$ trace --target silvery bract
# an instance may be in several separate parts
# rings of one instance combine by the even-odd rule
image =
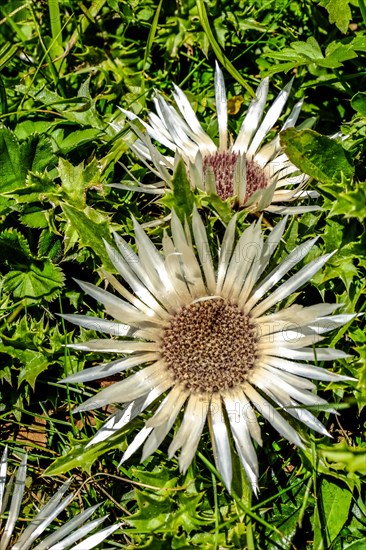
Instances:
[[[203,129],[186,96],[180,88],[176,86],[173,95],[180,113],[159,94],[154,98],[156,113],[150,112],[147,123],[131,112],[122,109],[138,137],[130,149],[160,178],[157,186],[137,184],[135,189],[151,193],[162,193],[172,185],[172,174],[179,158],[183,159],[187,167],[192,187],[218,195],[224,200],[234,196],[240,206],[252,211],[264,210],[282,213],[300,213],[319,208],[315,206],[290,206],[286,203],[309,197],[317,197],[317,192],[303,190],[309,178],[291,163],[281,147],[279,133],[270,141],[266,143],[266,137],[278,120],[290,94],[292,82],[288,83],[264,115],[269,85],[269,81],[266,77],[260,84],[244,118],[237,138],[232,142],[228,129],[228,115],[226,94],[224,80],[220,68],[216,64],[215,83],[215,91],[219,139],[218,146]],[[301,110],[302,101],[298,101],[280,130],[294,126]],[[156,146],[152,143],[151,138],[173,152],[173,156],[161,154]],[[136,119],[147,130],[144,134],[136,123]],[[130,186],[114,184],[115,187],[130,188]],[[120,130],[119,124],[114,124],[115,129]]]
[[[217,467],[227,487],[231,487],[232,471],[230,432],[238,455],[253,489],[257,489],[259,472],[255,445],[262,445],[261,430],[254,408],[284,437],[301,448],[304,444],[299,432],[287,420],[288,414],[320,434],[328,435],[323,425],[305,406],[327,406],[326,401],[316,394],[316,385],[308,379],[332,381],[349,379],[315,365],[314,361],[332,361],[348,356],[342,351],[317,345],[327,332],[351,320],[354,316],[347,314],[331,315],[340,305],[321,303],[306,307],[296,304],[279,308],[278,304],[297,292],[325,263],[333,254],[327,254],[311,261],[281,283],[282,279],[310,252],[317,239],[311,239],[297,246],[279,265],[268,271],[272,255],[280,243],[285,228],[286,218],[276,225],[266,239],[261,227],[261,219],[250,225],[235,243],[236,216],[228,224],[220,249],[216,267],[202,219],[194,210],[191,232],[172,212],[171,236],[164,235],[161,252],[156,248],[139,224],[135,222],[135,235],[138,254],[119,236],[115,235],[117,250],[106,244],[110,259],[133,293],[107,272],[105,277],[122,298],[89,283],[79,282],[82,289],[105,306],[106,311],[115,321],[84,315],[63,315],[66,319],[80,326],[109,334],[113,338],[88,341],[70,346],[78,350],[117,353],[120,357],[112,362],[86,369],[68,377],[63,382],[90,382],[138,367],[136,372],[102,390],[75,410],[84,411],[104,407],[111,403],[123,403],[125,407],[111,416],[89,445],[106,440],[152,404],[154,413],[127,449],[123,461],[127,459],[142,445],[142,461],[157,449],[175,423],[179,424],[168,450],[170,458],[180,449],[179,462],[181,471],[185,472],[193,459],[207,419],[210,430]]]
[[[14,529],[17,523],[21,507],[26,478],[27,458],[25,453],[16,473],[6,485],[7,463],[7,448],[5,448],[0,464],[0,516],[3,516],[8,508],[7,519],[4,526],[0,523],[0,550],[62,550],[66,549],[75,550],[90,550],[96,548],[115,531],[119,528],[119,525],[113,525],[98,531],[84,539],[90,533],[98,528],[108,516],[103,517],[87,522],[100,505],[96,505],[86,509],[63,525],[47,535],[44,534],[47,528],[71,502],[75,497],[74,493],[67,494],[71,480],[65,482],[55,494],[39,511],[35,518],[30,522],[18,538],[14,540]]]

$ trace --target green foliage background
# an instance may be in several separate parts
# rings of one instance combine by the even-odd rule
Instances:
[[[366,451],[363,411],[366,385],[366,338],[360,318],[333,335],[329,342],[349,352],[353,358],[338,362],[334,369],[357,377],[357,384],[319,384],[319,391],[342,413],[337,417],[320,411],[321,418],[334,437],[333,441],[312,435],[312,453],[303,453],[293,448],[268,425],[264,426],[264,446],[259,452],[261,493],[257,501],[243,488],[238,468],[233,496],[227,493],[214,467],[208,435],[186,477],[179,474],[176,460],[166,459],[167,441],[156,454],[140,466],[135,458],[118,469],[121,453],[142,424],[142,418],[133,422],[126,432],[87,450],[85,446],[110,411],[71,416],[71,409],[100,388],[100,384],[71,390],[57,383],[65,375],[104,360],[98,354],[69,351],[64,345],[94,336],[91,331],[67,327],[57,314],[71,312],[102,314],[101,308],[82,294],[73,277],[97,283],[101,281],[100,267],[113,271],[103,245],[103,238],[110,242],[113,229],[133,242],[131,214],[144,223],[167,216],[172,205],[184,215],[185,187],[176,185],[174,194],[164,201],[152,202],[151,196],[117,190],[107,184],[131,182],[131,176],[147,184],[153,176],[127,152],[134,137],[118,107],[122,106],[145,118],[156,89],[169,98],[173,81],[184,89],[208,132],[216,137],[213,73],[216,57],[224,68],[229,98],[229,126],[234,135],[260,77],[270,75],[272,98],[295,75],[290,103],[306,97],[301,118],[315,117],[314,130],[287,130],[281,141],[294,164],[313,177],[312,186],[320,192],[322,211],[292,218],[279,258],[309,237],[321,235],[313,256],[339,249],[328,265],[309,284],[298,300],[340,302],[346,312],[365,311],[366,231],[365,139],[366,105],[366,10],[363,0],[196,0],[99,0],[80,2],[73,0],[9,0],[0,6],[0,237],[1,257],[0,446],[9,443],[15,464],[19,449],[30,451],[29,490],[44,501],[60,483],[60,477],[39,477],[48,467],[48,474],[64,476],[73,470],[76,488],[83,484],[83,502],[74,501],[75,508],[106,500],[98,513],[110,512],[110,521],[121,520],[125,526],[112,537],[116,548],[183,549],[253,548],[278,549],[362,549],[366,547],[366,510],[364,498]],[[213,239],[231,214],[224,202],[199,200],[212,212],[208,225]],[[150,236],[159,242],[165,224],[149,229]],[[326,137],[339,132],[345,139],[336,142]],[[271,225],[277,218],[265,217]],[[27,508],[32,515],[32,498]]]

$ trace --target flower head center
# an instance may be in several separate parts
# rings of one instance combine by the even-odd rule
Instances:
[[[219,152],[206,156],[203,161],[203,169],[205,178],[210,167],[215,178],[217,195],[224,201],[234,195],[234,180],[235,170],[239,154],[227,151]],[[237,175],[241,178],[246,178],[246,191],[244,201],[245,202],[259,189],[265,189],[268,185],[268,179],[263,170],[255,160],[246,158],[245,167],[245,173]]]
[[[193,303],[180,309],[178,313],[172,318],[162,337],[161,346],[162,355],[169,370],[177,382],[181,383],[189,390],[193,392],[220,392],[241,384],[246,381],[249,371],[255,366],[257,351],[257,334],[254,325],[249,316],[243,313],[237,306],[222,299],[208,299],[203,301]]]

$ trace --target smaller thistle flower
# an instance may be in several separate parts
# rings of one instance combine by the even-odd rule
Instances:
[[[191,231],[183,226],[173,211],[171,224],[172,236],[164,235],[162,252],[158,251],[138,223],[134,222],[138,255],[120,236],[114,235],[118,251],[105,243],[110,259],[132,291],[128,290],[112,275],[105,273],[106,278],[123,299],[91,284],[78,281],[82,289],[105,306],[106,310],[116,321],[81,315],[62,315],[66,319],[80,326],[124,338],[95,340],[70,346],[77,350],[120,353],[121,357],[109,363],[86,369],[63,379],[64,383],[82,383],[100,379],[138,367],[138,371],[102,390],[73,411],[78,412],[100,408],[112,403],[124,403],[125,407],[111,416],[88,445],[103,441],[125,427],[127,423],[155,402],[155,411],[124,453],[123,462],[143,445],[142,461],[156,451],[181,415],[182,419],[167,452],[171,458],[180,448],[179,463],[182,472],[186,471],[194,456],[207,420],[210,430],[216,464],[226,485],[230,489],[232,477],[231,438],[253,489],[257,491],[259,472],[255,444],[262,445],[261,430],[254,409],[261,413],[283,437],[299,447],[304,447],[303,439],[287,419],[289,415],[322,435],[329,435],[324,426],[305,406],[327,406],[326,401],[315,393],[316,387],[309,379],[332,381],[350,379],[316,366],[313,361],[333,361],[347,356],[342,350],[316,346],[327,332],[353,319],[353,315],[331,315],[340,305],[323,303],[305,307],[296,304],[278,309],[278,304],[292,295],[318,271],[333,254],[314,259],[279,285],[284,276],[306,257],[318,239],[311,239],[298,246],[277,266],[265,273],[285,230],[286,218],[276,225],[266,240],[259,220],[248,227],[235,244],[236,216],[229,222],[221,247],[216,271],[202,219],[194,209]]]
[[[4,515],[12,490],[12,496],[6,523],[3,530],[0,519],[0,550],[62,550],[66,549],[75,550],[90,550],[97,547],[116,530],[121,526],[113,525],[96,532],[74,545],[78,541],[93,531],[103,523],[108,516],[96,519],[84,524],[93,514],[100,505],[96,505],[86,509],[37,543],[35,542],[42,536],[49,525],[73,500],[75,495],[71,493],[64,497],[69,488],[71,480],[66,481],[50,500],[41,508],[36,516],[29,524],[17,539],[13,540],[13,533],[19,514],[25,486],[26,476],[27,455],[24,455],[14,481],[14,474],[6,487],[7,461],[7,448],[5,448],[0,464],[0,517]]]
[[[192,187],[216,194],[223,200],[235,197],[238,205],[252,211],[264,210],[282,213],[300,213],[319,209],[315,206],[302,206],[290,207],[277,204],[319,195],[314,191],[304,191],[303,188],[309,179],[307,175],[301,173],[282,151],[279,134],[269,142],[264,144],[266,137],[277,121],[287,101],[292,85],[292,80],[282,90],[264,116],[265,107],[268,91],[269,81],[266,77],[260,84],[246,114],[237,137],[232,144],[228,134],[228,113],[225,86],[222,72],[216,62],[215,83],[215,91],[219,138],[219,146],[204,132],[186,96],[180,88],[175,85],[173,95],[180,114],[157,93],[154,101],[157,113],[149,113],[148,124],[131,112],[121,109],[130,120],[130,124],[138,138],[131,147],[134,152],[162,181],[158,187],[138,184],[135,189],[160,194],[164,192],[160,185],[171,186],[173,172],[179,158],[183,158],[187,167]],[[301,110],[302,101],[298,101],[280,131],[294,126]],[[175,156],[163,156],[153,144],[150,138],[154,139],[167,149],[173,152]],[[136,119],[140,121],[147,133],[142,132],[135,123]],[[113,187],[132,188],[124,185],[113,184]],[[114,125],[115,129],[120,130],[119,125]]]

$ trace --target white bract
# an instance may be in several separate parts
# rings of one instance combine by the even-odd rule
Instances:
[[[31,521],[18,538],[14,540],[14,530],[16,526],[21,508],[26,479],[27,457],[25,453],[16,473],[6,485],[7,465],[7,448],[4,449],[0,464],[0,514],[2,518],[8,508],[7,517],[4,527],[0,519],[0,550],[90,550],[96,548],[115,531],[120,527],[115,525],[96,531],[93,535],[88,535],[100,526],[108,516],[103,517],[87,522],[100,505],[89,507],[60,527],[46,535],[44,533],[48,527],[70,503],[75,497],[74,493],[67,494],[71,480],[65,482],[50,500],[40,508],[35,518]],[[10,500],[10,507],[7,506]]]
[[[326,262],[333,254],[327,254],[311,261],[281,282],[309,253],[317,239],[312,239],[299,245],[277,266],[269,269],[271,258],[284,233],[286,218],[276,225],[266,239],[259,220],[251,225],[236,239],[236,216],[231,220],[226,230],[216,262],[212,254],[202,219],[195,209],[192,220],[192,231],[172,213],[171,236],[165,233],[161,252],[156,248],[139,224],[135,222],[137,255],[120,236],[115,235],[117,250],[106,244],[110,259],[128,285],[130,291],[109,273],[104,275],[122,298],[89,283],[78,281],[82,289],[105,306],[105,311],[115,322],[85,315],[63,315],[66,319],[80,326],[109,334],[113,338],[95,340],[70,346],[77,350],[118,353],[122,356],[109,363],[89,368],[68,377],[62,382],[75,383],[91,382],[137,367],[136,372],[105,388],[79,406],[74,412],[100,408],[112,403],[123,403],[124,407],[110,417],[88,445],[106,440],[151,405],[154,412],[125,452],[124,462],[142,445],[142,461],[158,448],[174,425],[179,424],[168,450],[170,458],[180,449],[179,462],[181,471],[185,472],[193,459],[207,420],[211,435],[217,467],[227,487],[232,485],[232,451],[229,432],[253,490],[257,490],[259,476],[256,446],[262,444],[261,431],[255,408],[285,438],[301,448],[304,443],[297,430],[287,421],[289,415],[322,435],[329,435],[323,425],[305,406],[327,407],[327,402],[316,394],[316,386],[310,379],[329,381],[350,379],[315,365],[315,361],[331,361],[347,357],[343,351],[317,346],[325,333],[350,321],[355,316],[346,314],[331,315],[340,305],[324,303],[307,306],[295,304],[279,308],[278,304],[299,290]]]
[[[252,211],[264,210],[280,213],[299,213],[320,209],[316,206],[289,206],[285,204],[300,199],[319,196],[316,192],[303,189],[309,178],[296,167],[283,152],[278,134],[270,141],[265,141],[268,134],[277,122],[290,94],[292,81],[285,86],[264,115],[269,85],[269,81],[266,77],[260,84],[246,114],[237,137],[233,142],[228,131],[228,113],[225,86],[222,72],[216,63],[215,82],[215,91],[219,139],[218,145],[206,134],[186,96],[178,86],[174,86],[173,96],[179,112],[158,93],[154,100],[156,112],[149,112],[148,122],[143,121],[133,113],[122,109],[138,138],[131,147],[134,152],[160,179],[157,185],[143,185],[139,183],[132,188],[150,193],[160,194],[172,186],[172,175],[178,161],[181,157],[186,165],[192,187],[220,196],[224,200],[234,197],[238,205]],[[302,106],[302,101],[298,101],[280,131],[295,125]],[[172,152],[172,156],[161,154],[151,138]],[[129,185],[114,184],[112,186],[131,189]],[[115,129],[119,131],[121,126],[114,124]],[[141,131],[141,125],[145,128],[146,132]],[[135,123],[138,119],[140,126]]]

